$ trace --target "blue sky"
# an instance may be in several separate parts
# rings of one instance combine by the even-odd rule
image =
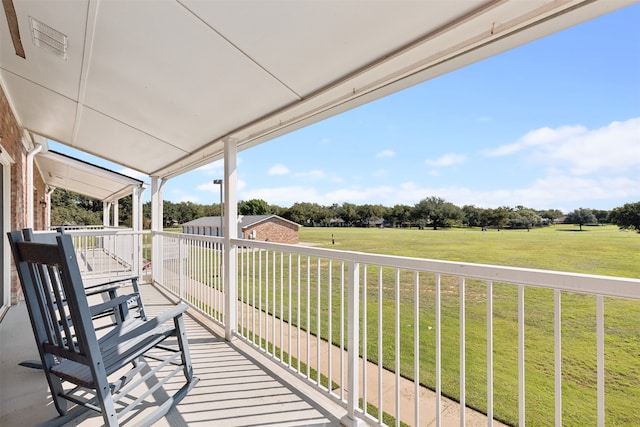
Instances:
[[[413,205],[426,197],[437,196],[458,205],[473,204],[480,207],[523,206],[539,209],[555,208],[567,212],[579,207],[609,209],[640,199],[640,3],[489,59],[252,148],[238,154],[239,200],[260,199],[286,208],[297,202],[314,202],[324,205],[347,202],[358,204]],[[223,162],[216,162],[167,181],[162,198],[175,202],[218,203],[220,188],[211,181],[222,176]],[[95,160],[52,142],[51,148],[87,160]],[[123,168],[99,161],[100,165],[128,174]]]

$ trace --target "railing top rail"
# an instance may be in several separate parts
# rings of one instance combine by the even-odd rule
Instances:
[[[276,251],[349,262],[423,272],[514,284],[581,293],[640,300],[640,279],[565,272],[505,266],[501,266],[452,261],[417,258],[349,251],[242,239],[231,239],[231,244],[241,247]],[[225,241],[220,237],[162,232],[161,234],[177,238],[188,238],[194,240],[218,242]]]
[[[82,236],[99,236],[122,235],[134,235],[149,234],[152,232],[149,230],[143,230],[135,231],[132,229],[122,229],[111,228],[107,229],[84,229],[80,230],[76,229],[65,229],[65,233],[73,235]]]

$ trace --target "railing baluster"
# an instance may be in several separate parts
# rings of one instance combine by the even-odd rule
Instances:
[[[436,273],[435,282],[435,318],[436,340],[435,344],[436,348],[436,426],[442,426],[442,407],[441,366],[441,275]]]
[[[340,372],[340,397],[341,401],[345,401],[345,390],[344,386],[345,382],[344,359],[345,355],[344,346],[345,325],[344,320],[344,309],[345,293],[344,282],[345,284],[344,276],[344,272],[345,262],[341,260],[340,273],[340,367],[339,365]]]
[[[292,319],[292,270],[293,266],[292,261],[292,255],[293,254],[289,253],[288,258],[288,356],[288,365],[290,369],[292,365]]]
[[[400,427],[400,393],[401,388],[400,378],[400,331],[400,270],[396,268],[395,273],[394,287],[395,291],[394,311],[395,343],[394,355],[395,361],[395,388],[396,392],[395,397],[395,412],[396,426]]]
[[[465,277],[460,277],[459,305],[460,309],[459,316],[460,332],[460,426],[463,427],[466,425],[466,349],[466,303],[465,299],[466,287]]]
[[[597,351],[597,411],[598,427],[605,427],[605,356],[604,352],[605,348],[604,341],[604,298],[601,294],[596,297],[596,329]]]
[[[333,314],[332,293],[332,287],[333,265],[332,260],[330,257],[328,260],[328,283],[327,287],[328,301],[327,316],[328,328],[327,332],[328,348],[328,355],[327,353],[328,361],[328,391],[331,395],[332,391],[332,381],[333,377],[332,370],[333,360],[332,356],[333,338],[332,330],[333,326],[332,321]]]
[[[301,293],[300,295],[301,287],[301,258],[298,254],[297,261],[297,310],[297,348],[297,366],[296,370],[300,373],[301,361],[301,304]]]
[[[306,283],[307,287],[306,292],[306,334],[305,332],[306,340],[306,378],[310,380],[310,356],[311,350],[310,346],[311,336],[311,309],[310,311],[311,303],[311,257],[307,255],[306,270],[307,275],[306,279]]]
[[[317,258],[317,298],[316,307],[317,311],[316,316],[317,327],[316,346],[317,344],[316,353],[316,364],[317,384],[321,385],[320,375],[321,373],[320,363],[321,355],[320,357],[321,347],[321,258]]]
[[[367,315],[367,275],[368,265],[364,264],[362,266],[362,280],[361,299],[362,303],[361,307],[362,317],[362,352],[361,356],[363,361],[362,366],[362,383],[363,381],[362,391],[363,411],[366,415],[368,412],[368,384],[367,353],[368,318]]]
[[[378,397],[379,413],[383,413],[385,407],[383,397],[383,324],[383,282],[382,267],[378,267],[378,362]]]
[[[414,395],[414,425],[419,426],[420,424],[420,312],[419,314],[420,306],[420,280],[419,282],[420,275],[418,271],[414,271],[414,276],[414,388],[415,386]]]
[[[519,393],[519,425],[524,427],[525,423],[525,345],[525,327],[524,292],[524,285],[518,285],[518,383]]]
[[[359,290],[359,280],[360,264],[356,262],[349,262],[348,267],[348,368],[347,366],[348,378],[347,417],[351,420],[356,420],[356,409],[358,408],[359,392],[359,380],[358,376],[359,368]]]
[[[555,385],[555,427],[562,427],[562,347],[561,324],[561,292],[555,289],[554,294],[554,363]]]
[[[272,310],[271,314],[272,334],[272,339],[273,341],[271,351],[271,353],[274,357],[276,354],[276,318],[277,320],[276,311],[276,255],[275,249],[272,253]],[[280,339],[280,346],[282,346],[282,342]]]
[[[488,280],[487,285],[487,361],[487,422],[488,426],[493,426],[493,282]]]

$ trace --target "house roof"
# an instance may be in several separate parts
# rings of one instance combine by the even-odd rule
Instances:
[[[238,225],[239,229],[244,229],[250,226],[252,226],[268,220],[272,218],[276,218],[280,220],[294,225],[299,228],[299,224],[288,220],[277,215],[240,215]],[[218,216],[206,216],[208,217],[203,217],[181,224],[181,226],[213,227],[221,227],[222,217]]]
[[[35,155],[35,162],[46,185],[52,188],[61,188],[103,201],[114,201],[125,196],[132,194],[132,187],[145,187],[143,182],[125,175],[83,161],[54,151],[49,150]]]
[[[223,157],[225,140],[235,140],[240,151],[365,103],[630,4],[636,0],[497,0],[350,2],[304,1],[265,1],[257,2],[180,0],[124,1],[78,0],[71,2],[39,0],[3,1],[5,19],[0,19],[0,82],[20,125],[33,134],[48,138],[152,176],[170,178]]]

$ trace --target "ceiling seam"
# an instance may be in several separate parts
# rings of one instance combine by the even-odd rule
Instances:
[[[213,27],[197,14],[184,4],[182,0],[177,0],[178,3],[194,17],[201,22],[208,28],[215,33],[230,46],[251,62],[294,95],[294,96],[300,100],[306,99],[300,94],[269,70],[250,55],[232,42],[220,32]]]
[[[72,145],[76,142],[82,117],[85,96],[86,94],[88,76],[93,47],[97,17],[100,0],[89,0],[88,5],[85,23],[85,33],[81,64],[80,77],[78,84],[78,93],[76,106],[76,110],[71,139]]]

